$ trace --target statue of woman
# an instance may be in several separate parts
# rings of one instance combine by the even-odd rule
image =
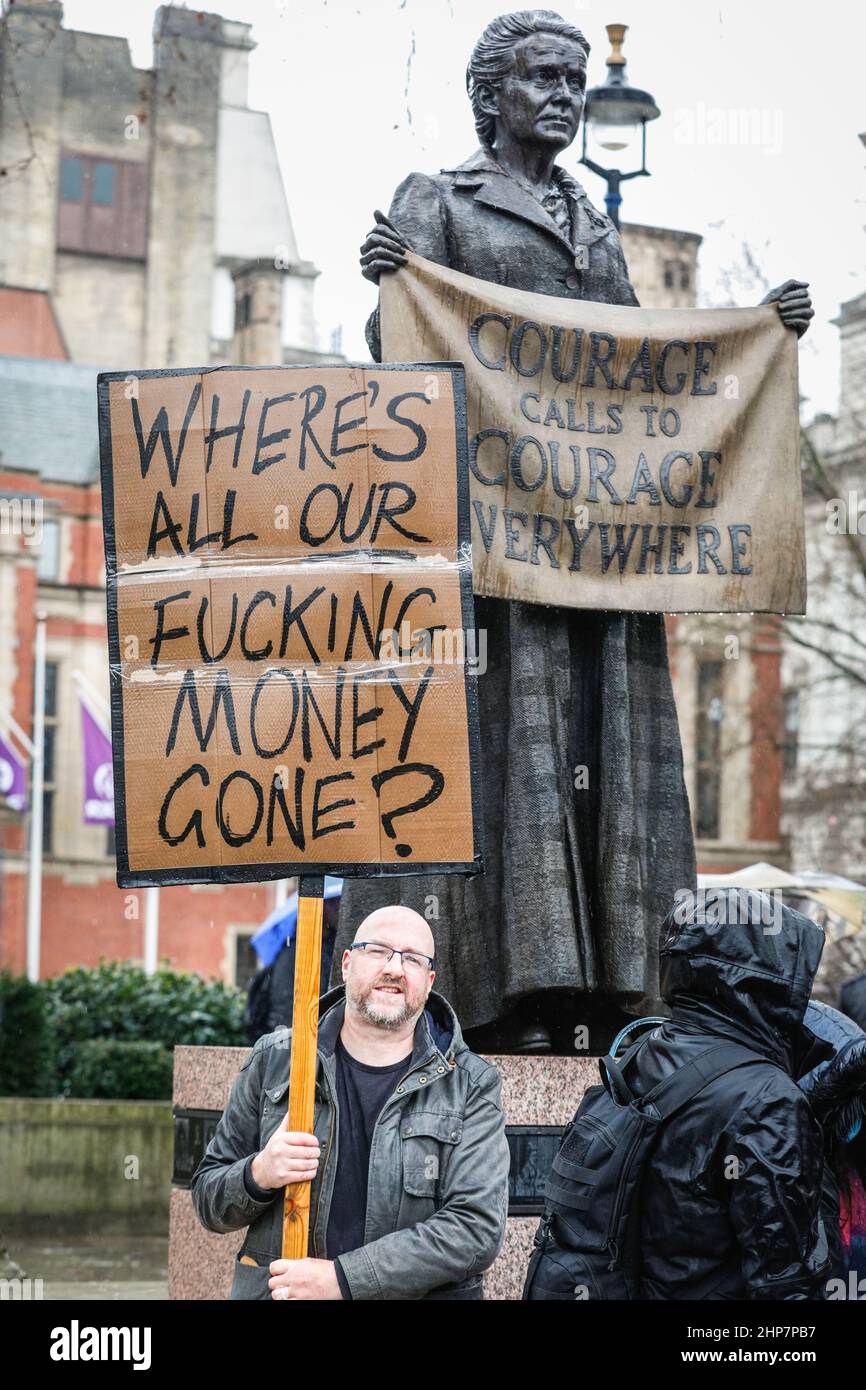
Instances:
[[[652,1011],[658,1000],[657,936],[676,891],[695,887],[694,848],[662,614],[594,612],[475,597],[475,626],[487,632],[487,670],[478,680],[483,769],[485,873],[470,880],[454,875],[346,881],[334,960],[368,911],[396,899],[427,915],[436,936],[438,985],[454,1006],[477,1049],[536,1052],[573,1050],[578,1025],[588,1026],[590,1049],[606,1046],[623,1013]],[[363,275],[374,281],[405,263],[405,249],[482,280],[533,292],[624,305],[637,305],[616,226],[593,207],[581,185],[554,160],[576,137],[583,109],[589,46],[581,32],[548,10],[504,14],[488,25],[472,53],[466,79],[481,148],[465,163],[434,176],[412,172],[397,190],[387,217],[380,213],[360,252]],[[790,281],[770,294],[788,327],[804,332],[812,312],[805,283]],[[377,308],[366,331],[374,360],[381,360]]]

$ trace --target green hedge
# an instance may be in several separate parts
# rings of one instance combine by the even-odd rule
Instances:
[[[242,1022],[246,994],[219,982],[209,983],[197,975],[162,969],[152,976],[131,963],[102,961],[97,968],[73,968],[60,976],[34,985],[22,977],[0,976],[0,1094],[89,1096],[122,1099],[171,1097],[171,1051],[176,1044],[232,1046],[247,1044]],[[112,1044],[100,1052],[86,1046],[93,1043]]]
[[[138,1041],[120,1042],[100,1039],[77,1043],[67,1085],[67,1095],[76,1098],[150,1100],[171,1099],[172,1090],[172,1052],[157,1042]]]
[[[43,985],[33,983],[25,976],[15,976],[4,970],[0,975],[0,1095],[47,1096],[55,1093],[56,1046],[50,1023],[47,997]]]

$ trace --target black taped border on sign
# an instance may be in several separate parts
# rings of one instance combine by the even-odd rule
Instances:
[[[189,375],[204,376],[223,371],[274,371],[272,366],[216,367],[114,371],[100,373],[97,378],[98,422],[104,544],[106,563],[106,597],[110,679],[110,699],[116,833],[117,886],[123,888],[210,883],[251,883],[325,872],[338,877],[386,877],[452,873],[473,876],[484,871],[480,741],[476,677],[464,666],[473,834],[473,859],[463,862],[368,864],[309,861],[151,870],[129,870],[124,763],[124,730],[117,597],[117,566],[109,386],[110,382]],[[340,362],[340,368],[380,372],[419,371],[449,372],[452,377],[457,449],[457,543],[466,555],[471,553],[467,423],[464,366],[459,362],[368,363]],[[471,560],[460,567],[461,608],[464,632],[474,629],[474,602]],[[293,370],[322,371],[321,364],[285,364]]]

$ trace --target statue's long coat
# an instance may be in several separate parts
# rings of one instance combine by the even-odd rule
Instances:
[[[331,978],[338,981],[341,952],[367,912],[399,900],[428,916],[437,941],[436,986],[451,1001],[465,1028],[489,1023],[530,992],[567,989],[656,1002],[658,930],[677,889],[693,889],[696,864],[662,616],[589,612],[475,597],[475,626],[487,630],[487,672],[478,678],[483,781],[485,873],[470,880],[456,875],[346,881]],[[617,232],[610,220],[593,208],[581,186],[561,169],[557,176],[571,212],[570,240],[537,200],[481,150],[461,167],[434,176],[412,173],[396,191],[389,217],[419,255],[483,280],[539,293],[628,305],[637,304]],[[378,310],[367,330],[372,352],[379,358]],[[577,768],[586,767],[589,787],[576,790]],[[587,246],[587,269],[576,268],[578,246]]]

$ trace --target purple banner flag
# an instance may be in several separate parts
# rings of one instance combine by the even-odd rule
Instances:
[[[110,737],[96,720],[82,701],[81,705],[84,749],[84,820],[85,824],[115,825],[115,815],[112,758],[112,749]]]
[[[24,811],[27,805],[25,764],[4,737],[0,734],[0,801],[15,811]]]

